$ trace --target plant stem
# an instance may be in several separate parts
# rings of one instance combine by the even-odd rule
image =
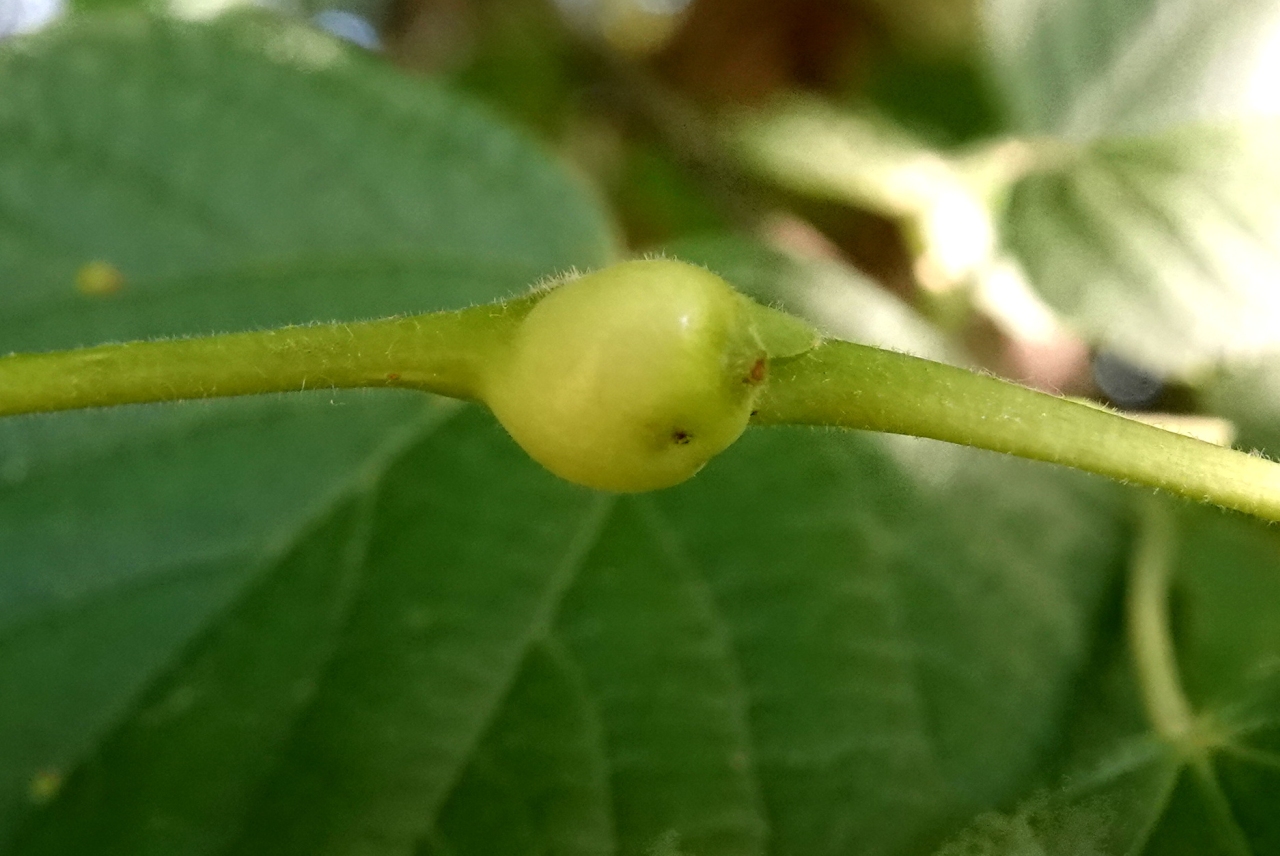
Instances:
[[[1280,522],[1280,465],[1137,422],[1107,411],[1037,392],[996,378],[905,355],[839,341],[827,341],[798,356],[774,361],[772,374],[753,421],[758,424],[792,423],[836,426],[922,436],[1062,464]],[[326,388],[405,387],[466,399],[483,399],[485,374],[500,359],[517,325],[538,298],[531,297],[464,310],[357,323],[313,325],[206,337],[105,345],[70,351],[0,356],[0,416],[90,407]]]
[[[1172,574],[1175,532],[1171,511],[1165,503],[1154,497],[1146,497],[1140,508],[1141,517],[1130,568],[1126,601],[1126,623],[1130,646],[1147,716],[1158,736],[1187,755],[1194,754],[1195,717],[1181,685],[1173,640],[1169,624],[1169,591]]]
[[[1139,525],[1128,575],[1125,605],[1128,640],[1145,713],[1155,735],[1172,749],[1179,761],[1189,767],[1220,837],[1221,852],[1249,856],[1254,852],[1225,791],[1213,762],[1213,754],[1228,745],[1226,740],[1195,713],[1182,685],[1170,620],[1170,590],[1176,563],[1176,523],[1171,507],[1161,498],[1147,495],[1139,507]]]
[[[132,403],[156,402],[325,388],[408,387],[459,398],[477,399],[483,372],[527,308],[527,301],[514,301],[506,304],[367,322],[313,325],[206,337],[110,344],[68,351],[12,355],[0,358],[0,416]]]
[[[1210,503],[1280,522],[1280,464],[1161,429],[1101,409],[1042,393],[989,376],[909,356],[840,341],[828,341],[794,359],[777,361],[753,422],[760,424],[792,423],[835,426],[921,436],[1069,466],[1125,482],[1158,488],[1201,502]]]

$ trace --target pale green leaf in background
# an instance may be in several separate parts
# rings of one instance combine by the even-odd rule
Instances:
[[[1142,136],[1191,124],[1204,124],[1280,114],[1280,93],[1274,85],[1280,66],[1280,8],[1268,0],[1083,0],[1077,3],[1054,0],[982,0],[983,42],[1016,129],[1030,135],[1056,135],[1078,143],[1104,137]]]
[[[996,233],[984,187],[967,176],[961,166],[869,110],[838,109],[815,98],[797,97],[742,117],[729,126],[730,142],[751,168],[785,188],[810,196],[866,208],[901,222],[915,257],[916,274],[928,288],[941,291],[963,283],[989,265],[995,251]]]
[[[1015,185],[1005,217],[1006,238],[1044,298],[1095,340],[1156,371],[1185,378],[1219,362],[1251,358],[1275,349],[1280,340],[1280,251],[1280,175],[1273,155],[1280,137],[1280,121],[1256,121],[1231,127],[1193,126],[1147,138],[1099,140],[1086,145],[1064,166],[1030,175]]]
[[[797,259],[752,240],[726,234],[689,238],[667,247],[667,252],[685,260],[706,266],[758,301],[806,319],[825,335],[955,364],[962,360],[941,334],[907,304],[876,285],[854,268],[835,260]]]
[[[1133,0],[1060,3],[1043,0],[986,0],[984,45],[1011,118],[1010,132],[1027,136],[1030,149],[1026,177],[1014,185],[1004,221],[1006,245],[1018,256],[1042,296],[1095,341],[1154,371],[1188,378],[1203,366],[1272,350],[1280,339],[1280,178],[1273,155],[1279,140],[1280,8],[1268,0]]]
[[[1057,326],[1048,307],[1088,340],[1160,375],[1192,381],[1203,368],[1264,353],[1280,346],[1280,181],[1274,155],[1280,140],[1280,7],[1266,0],[1131,0],[1082,2],[991,0],[983,5],[984,36],[977,49],[986,55],[1006,119],[1001,136],[963,151],[935,151],[879,115],[809,97],[794,97],[735,119],[727,131],[734,152],[750,170],[795,193],[867,209],[899,221],[913,258],[915,277],[926,295],[970,287],[975,305],[1017,336],[1034,339]],[[1024,278],[1039,297],[1026,293]]]

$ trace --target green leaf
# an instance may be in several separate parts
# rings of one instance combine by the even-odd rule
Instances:
[[[1191,127],[1146,138],[1102,140],[1087,145],[1060,168],[1029,176],[1015,186],[1005,219],[1008,239],[1042,294],[1070,319],[1106,345],[1155,370],[1186,377],[1202,366],[1226,358],[1244,358],[1275,349],[1280,337],[1280,299],[1274,286],[1280,263],[1274,247],[1280,236],[1280,173],[1272,156],[1280,136],[1278,123],[1257,121],[1235,127]]]
[[[196,333],[456,307],[518,291],[537,279],[576,264],[597,265],[612,252],[610,231],[589,199],[527,143],[436,87],[413,84],[317,32],[252,16],[208,30],[121,16],[85,18],[10,45],[0,56],[0,211],[0,281],[6,282],[0,349],[64,347],[115,338]],[[111,264],[124,278],[119,292],[94,299],[76,288],[78,271],[92,261]]]
[[[995,249],[995,234],[983,176],[967,174],[962,163],[930,148],[888,120],[867,110],[839,109],[812,97],[793,97],[736,119],[727,130],[733,148],[751,169],[787,189],[816,198],[867,208],[901,223],[915,257],[916,274],[929,287],[942,291],[967,281],[990,265]]]
[[[461,856],[484,856],[491,853],[546,853],[560,856],[614,853],[616,845],[608,783],[609,761],[602,751],[602,727],[581,675],[570,656],[558,645],[545,640],[531,649],[503,707],[442,810],[432,839],[436,848]]]
[[[691,484],[650,498],[619,499],[563,602],[548,645],[569,672],[564,703],[575,718],[577,692],[590,712],[580,731],[611,779],[599,798],[611,804],[620,853],[647,853],[671,840],[686,853],[901,853],[938,835],[955,815],[1008,797],[1055,741],[1055,714],[1067,701],[1071,675],[1087,657],[1088,637],[1117,543],[1106,493],[1084,479],[1061,481],[1021,463],[967,455],[929,457],[914,443],[888,452],[878,443],[794,428],[751,433]],[[431,852],[474,852],[477,826],[492,824],[492,805],[508,803],[502,829],[482,839],[493,853],[516,823],[536,842],[534,801],[520,793],[528,784],[481,749],[462,781],[502,782],[482,794],[454,792]],[[544,729],[533,715],[508,703],[495,731]],[[961,496],[982,510],[957,517],[953,509]],[[512,852],[537,852],[530,844],[512,845]],[[596,813],[584,829],[598,830]]]
[[[736,640],[735,646],[752,699],[757,763],[777,853],[894,852],[935,835],[946,819],[972,805],[1004,800],[1055,740],[1052,710],[1064,702],[1070,685],[1057,682],[1082,662],[1099,598],[1105,587],[1118,535],[1107,515],[1108,493],[1089,480],[1066,479],[990,455],[975,455],[919,441],[862,443],[854,437],[792,429],[769,429],[748,435],[719,468],[660,498],[665,517],[680,526],[687,555],[704,573]]]
[[[510,293],[557,269],[598,264],[608,258],[609,227],[590,199],[531,146],[442,90],[408,81],[309,31],[259,18],[238,18],[209,28],[118,16],[78,20],[33,38],[8,42],[0,58],[0,350],[45,349],[141,336],[183,334],[458,306]],[[6,420],[0,427],[0,682],[8,700],[0,733],[0,831],[7,830],[102,738],[195,637],[311,538],[316,525],[374,484],[393,461],[445,415],[436,404],[411,394],[323,394]],[[91,260],[110,263],[124,276],[115,295],[77,291],[76,272]]]
[[[615,821],[622,853],[643,853],[672,831],[694,853],[717,854],[758,853],[764,849],[765,826],[748,725],[748,696],[730,646],[730,634],[697,568],[691,567],[667,518],[648,500],[619,502],[562,608],[556,630],[581,671],[603,725],[603,740],[611,765]]]
[[[832,854],[916,852],[954,831],[958,820],[1015,799],[1051,754],[1126,541],[1110,485],[1063,471],[919,441],[795,429],[754,430],[686,486],[647,497],[606,497],[563,484],[527,460],[483,411],[406,394],[316,392],[296,396],[6,419],[0,426],[0,850],[11,853],[219,854],[260,853]],[[590,196],[531,146],[443,90],[407,80],[306,30],[252,16],[201,26],[123,17],[78,20],[0,52],[0,347],[42,349],[141,335],[167,335],[462,305],[510,292],[554,270],[606,260],[610,227]],[[75,289],[89,261],[107,262],[124,275],[118,293]],[[817,300],[802,277],[785,279],[792,300]]]
[[[265,773],[298,710],[307,703],[344,621],[367,539],[368,507],[358,501],[346,503],[301,537],[296,547],[266,572],[241,601],[222,612],[216,630],[187,650],[183,664],[146,691],[129,726],[118,731],[60,797],[68,811],[93,812],[94,824],[34,825],[28,832],[31,849],[52,852],[98,847],[125,852],[145,850],[149,844],[144,830],[149,823],[161,822],[164,845],[176,851],[208,852],[227,831],[219,823],[244,811],[253,794],[242,787]],[[190,778],[191,766],[199,766],[203,779]]]
[[[1280,133],[1280,104],[1275,91],[1275,44],[1280,35],[1280,10],[1265,0],[1225,3],[1213,0],[1056,3],[1039,0],[987,0],[984,9],[987,50],[1016,132],[1027,136],[1024,147],[1007,150],[1007,173],[1014,182],[1004,221],[1007,242],[1044,298],[1092,339],[1155,371],[1185,377],[1216,360],[1256,354],[1276,346],[1280,307],[1273,284],[1280,271],[1280,178],[1273,155]]]
[[[1132,652],[1119,632],[1103,647],[1074,714],[1062,781],[1011,816],[984,817],[941,854],[1087,853],[1180,854],[1264,854],[1280,848],[1280,826],[1273,808],[1280,797],[1280,619],[1274,607],[1280,595],[1276,564],[1280,543],[1275,533],[1257,523],[1196,508],[1179,508],[1172,613],[1181,682],[1200,736],[1187,747],[1157,733],[1135,689],[1142,678],[1134,671]]]
[[[1280,105],[1274,85],[1274,42],[1280,35],[1280,10],[1268,0],[1088,0],[1066,4],[1049,0],[986,0],[982,3],[983,41],[1015,128],[1028,134],[1052,134],[1079,141],[1104,136],[1131,136],[1189,124],[1277,114]]]

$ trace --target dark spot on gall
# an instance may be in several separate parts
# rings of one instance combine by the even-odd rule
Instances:
[[[759,357],[752,365],[746,378],[745,377],[743,383],[754,384],[760,383],[767,377],[767,363],[764,357]]]
[[[688,432],[678,429],[672,433],[672,441],[678,445],[687,445],[692,439]]]

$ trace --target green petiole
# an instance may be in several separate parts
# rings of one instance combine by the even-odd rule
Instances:
[[[357,323],[320,324],[214,336],[111,344],[59,352],[0,356],[0,416],[136,403],[160,402],[297,391],[320,388],[407,387],[462,399],[479,399],[480,378],[528,309],[531,301],[523,300],[468,309]]]
[[[740,431],[751,408],[751,423],[824,425],[921,436],[1068,466],[1280,522],[1280,464],[1137,422],[1114,413],[939,363],[846,342],[808,340],[800,321],[760,307],[743,311],[744,299],[708,281],[709,273],[680,263],[658,260],[624,263],[565,285],[554,311],[534,311],[548,291],[500,304],[371,322],[315,325],[197,338],[105,345],[68,351],[0,357],[0,416],[102,406],[330,388],[403,387],[490,403],[507,428],[541,463],[577,482],[613,490],[647,490],[687,478]],[[662,287],[651,290],[635,285],[641,275],[661,276]],[[627,312],[609,311],[605,293],[627,300]],[[687,300],[671,287],[671,278],[690,282]]]
[[[841,341],[827,341],[801,356],[778,363],[753,420],[758,424],[803,424],[837,426],[925,437],[1077,468],[1123,482],[1157,488],[1184,497],[1280,522],[1280,464],[1153,426],[1093,406],[1035,391],[994,377],[906,355]]]

